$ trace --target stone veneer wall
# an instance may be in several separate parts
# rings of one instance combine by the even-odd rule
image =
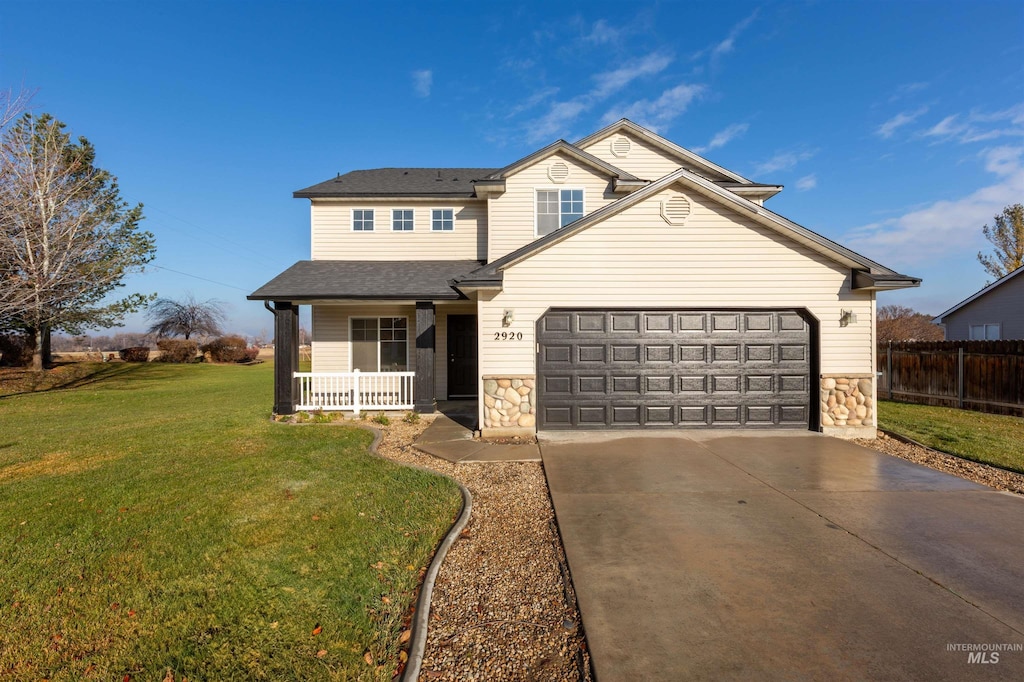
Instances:
[[[834,426],[843,427],[875,426],[875,409],[873,395],[873,377],[869,375],[823,375],[820,381],[820,398],[821,426],[826,427]]]
[[[484,428],[511,428],[515,427],[530,428],[534,427],[536,419],[536,406],[534,398],[535,382],[534,375],[512,377],[484,376]]]

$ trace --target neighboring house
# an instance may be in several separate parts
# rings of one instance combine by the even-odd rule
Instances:
[[[946,340],[991,340],[1024,339],[1024,275],[1024,268],[1018,268],[972,295],[934,318],[934,322],[943,326]]]
[[[921,281],[895,272],[762,207],[782,186],[755,183],[624,119],[572,144],[560,140],[503,168],[389,168],[351,172],[294,193],[311,201],[312,260],[298,262],[248,297],[272,304],[276,317],[275,413],[315,409],[434,409],[436,400],[477,398],[483,435],[526,434],[538,429],[692,427],[768,428],[791,427],[874,437],[875,291],[917,286]],[[297,373],[297,308],[312,306],[312,373]]]

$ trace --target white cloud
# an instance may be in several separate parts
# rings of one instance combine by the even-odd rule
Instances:
[[[1001,146],[985,151],[983,154],[985,161],[985,167],[986,171],[1002,176],[1010,176],[1017,170],[1021,168],[1021,157],[1024,152],[1024,147]]]
[[[959,134],[967,129],[966,124],[957,123],[957,119],[959,118],[959,114],[954,114],[945,118],[924,132],[923,135],[929,137],[951,137]]]
[[[592,78],[594,85],[590,90],[570,100],[554,102],[545,114],[527,124],[527,140],[532,143],[553,138],[566,134],[568,128],[581,114],[625,88],[637,79],[659,73],[669,66],[674,59],[666,53],[655,52],[639,59],[633,60],[614,70],[595,74]]]
[[[583,38],[584,41],[592,44],[599,45],[614,43],[620,39],[622,31],[611,26],[603,19],[599,19],[593,26],[591,32]]]
[[[672,63],[672,56],[661,53],[653,53],[641,59],[633,61],[615,70],[598,74],[593,79],[596,83],[596,88],[585,96],[592,98],[603,99],[619,91],[638,78],[659,73]]]
[[[922,81],[920,82],[914,82],[903,84],[897,87],[896,92],[891,96],[889,101],[893,102],[928,88],[930,83]]]
[[[735,43],[740,34],[755,20],[759,13],[759,9],[755,9],[753,12],[733,27],[728,36],[711,49],[712,60],[718,58],[733,51],[735,47]]]
[[[412,72],[413,84],[414,91],[418,97],[429,97],[432,87],[433,75],[431,70],[417,70]]]
[[[1024,167],[1021,162],[1024,155],[1024,147],[1003,146],[987,150],[982,155],[985,161],[985,169],[997,177],[998,181],[958,199],[937,201],[894,218],[855,228],[844,238],[844,242],[867,254],[879,254],[889,265],[910,265],[925,264],[938,258],[973,251],[980,243],[982,226],[1007,205],[1019,201],[1024,194]]]
[[[757,166],[754,171],[754,175],[763,175],[792,168],[801,162],[808,160],[816,155],[818,151],[817,149],[806,149],[804,150],[795,150],[780,152]]]
[[[714,135],[707,145],[699,147],[694,147],[693,151],[699,154],[708,151],[722,147],[734,139],[743,135],[749,128],[749,124],[745,123],[737,123],[728,126]]]
[[[702,95],[706,89],[704,85],[683,83],[665,91],[655,100],[642,99],[622,108],[611,109],[602,119],[606,124],[622,118],[628,118],[656,132],[686,111],[691,102]]]
[[[520,104],[513,106],[507,113],[506,118],[511,118],[521,113],[537,106],[546,100],[554,96],[560,91],[558,87],[551,87],[543,88],[533,94]]]
[[[812,173],[812,174],[807,175],[800,178],[796,181],[795,186],[798,191],[807,191],[813,189],[817,186],[817,179],[816,174]]]
[[[992,112],[973,110],[965,114],[957,114],[949,115],[930,128],[920,133],[921,137],[934,138],[937,143],[954,140],[962,144],[991,140],[1003,137],[1024,137],[1024,102],[1005,109]]]
[[[883,138],[888,139],[892,137],[898,129],[914,121],[919,117],[928,111],[928,107],[925,106],[911,112],[901,112],[878,127],[875,132],[878,135]]]

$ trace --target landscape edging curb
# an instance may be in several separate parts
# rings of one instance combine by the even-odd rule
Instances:
[[[358,424],[357,427],[365,429],[374,434],[374,439],[368,449],[370,453],[377,457],[399,465],[420,470],[446,478],[459,486],[463,499],[463,506],[460,514],[437,548],[422,582],[416,605],[415,615],[412,622],[410,644],[407,663],[399,680],[403,682],[416,682],[422,665],[428,631],[430,602],[435,581],[448,551],[468,523],[472,509],[472,498],[470,492],[463,484],[452,477],[427,467],[399,462],[392,460],[377,453],[377,447],[383,437],[383,433],[378,429],[370,425]]]

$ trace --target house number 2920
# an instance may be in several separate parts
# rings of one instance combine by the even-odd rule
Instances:
[[[522,332],[515,332],[503,331],[501,332],[494,332],[494,340],[499,341],[518,341],[522,340],[523,336]]]

